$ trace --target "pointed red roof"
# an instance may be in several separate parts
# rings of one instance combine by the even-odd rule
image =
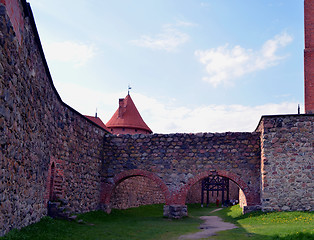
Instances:
[[[148,127],[142,118],[135,105],[130,95],[129,94],[123,99],[119,99],[119,107],[116,111],[112,117],[106,124],[107,128],[128,128],[139,129],[147,131],[150,133],[152,133],[151,129]]]
[[[109,130],[99,117],[96,116],[96,117],[85,115],[84,115],[85,117],[92,121],[96,124],[108,131],[109,131]]]

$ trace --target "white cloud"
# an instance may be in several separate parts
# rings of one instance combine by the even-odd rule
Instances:
[[[205,105],[194,108],[182,107],[176,107],[162,103],[154,99],[138,94],[134,94],[133,99],[143,117],[146,122],[154,132],[164,133],[189,132],[195,133],[198,132],[250,132],[254,131],[262,115],[289,114],[297,113],[297,103],[293,102],[273,103],[255,106],[233,105]]]
[[[162,27],[162,29],[161,33],[160,33],[155,36],[146,35],[142,35],[139,40],[132,40],[131,43],[137,46],[148,48],[155,50],[164,50],[169,52],[177,50],[177,48],[181,45],[185,43],[190,39],[189,35],[180,31],[179,31],[177,27],[182,26],[192,26],[192,23],[185,22],[181,21],[182,22],[178,22],[175,24],[167,24]]]
[[[176,133],[219,132],[250,132],[254,131],[262,115],[296,114],[298,103],[294,102],[271,103],[257,106],[233,105],[205,105],[194,108],[182,106],[174,106],[173,101],[169,100],[162,101],[137,93],[131,93],[132,98],[140,113],[147,125],[156,133]],[[94,115],[97,107],[99,116],[105,124],[114,113],[118,107],[118,99],[126,96],[126,92],[107,93],[97,90],[89,89],[86,87],[71,83],[55,83],[62,99],[69,105],[84,115]]]
[[[77,67],[84,65],[87,61],[94,57],[96,53],[96,48],[92,45],[88,45],[81,43],[73,42],[69,41],[65,41],[63,42],[57,42],[43,43],[43,46],[45,54],[48,60],[53,60],[63,62],[68,62],[72,63]]]
[[[203,78],[204,81],[208,82],[214,86],[221,84],[227,85],[231,83],[237,78],[249,73],[267,68],[279,64],[279,61],[287,57],[277,55],[277,50],[288,45],[292,41],[292,37],[286,33],[282,33],[264,43],[260,50],[256,51],[250,49],[246,49],[240,46],[236,46],[231,49],[228,44],[215,48],[203,51],[198,49],[195,53],[201,63],[205,65],[205,68],[208,75]]]

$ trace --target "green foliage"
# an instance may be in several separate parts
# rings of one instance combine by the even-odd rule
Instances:
[[[306,240],[314,240],[314,228],[313,212],[268,212],[270,213],[256,212],[243,215],[240,206],[235,206],[211,213],[212,210],[217,208],[213,205],[208,208],[201,208],[199,204],[188,205],[189,217],[177,220],[171,220],[162,217],[163,209],[163,205],[151,205],[138,207],[125,210],[113,210],[111,214],[107,214],[101,211],[96,211],[82,214],[78,217],[83,223],[75,222],[71,222],[64,220],[56,220],[49,217],[42,218],[40,222],[31,225],[20,230],[13,230],[3,237],[0,240],[43,240],[61,240],[80,239],[84,240],[101,239],[107,240],[112,239],[117,240],[148,239],[152,240],[156,239],[161,240],[177,239],[181,235],[199,231],[198,227],[202,223],[198,216],[211,215],[215,215],[219,216],[225,220],[236,224],[239,228],[221,232],[216,236],[209,237],[211,239],[221,239],[226,240],[230,239],[271,240],[293,240],[297,239]]]

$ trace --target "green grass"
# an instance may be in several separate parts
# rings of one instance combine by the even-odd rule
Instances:
[[[272,212],[264,213],[260,211],[242,215],[240,206],[235,206],[231,208],[226,208],[220,211],[214,213],[211,215],[216,215],[222,218],[226,221],[236,224],[239,228],[226,231],[220,232],[218,236],[213,237],[210,239],[244,239],[257,240],[261,239],[266,240],[266,239],[283,240],[295,240],[299,239],[304,240],[310,240],[314,239],[314,212]]]
[[[174,239],[183,234],[190,232],[196,232],[202,220],[192,215],[190,217],[178,220],[171,220],[162,217],[163,211],[163,205],[151,205],[123,210],[113,210],[109,215],[101,211],[89,212],[78,217],[83,220],[88,224],[81,224],[64,220],[54,220],[48,217],[44,217],[40,222],[31,225],[19,231],[13,230],[0,240],[9,239],[16,239],[20,240],[25,239],[39,240],[62,239],[105,239],[123,240],[142,239]],[[199,215],[208,213],[208,209],[204,209],[198,208],[195,212]]]
[[[130,240],[134,239],[141,240],[148,239],[155,240],[159,239],[163,240],[177,239],[181,235],[197,231],[201,221],[198,217],[200,216],[209,215],[210,211],[214,209],[214,205],[210,208],[201,208],[198,204],[188,205],[189,217],[178,220],[171,220],[162,217],[163,205],[152,205],[124,210],[114,210],[109,215],[101,211],[97,211],[83,214],[78,217],[86,223],[81,224],[64,220],[55,220],[45,216],[41,221],[20,230],[13,230],[0,240],[8,239],[29,240],[71,239],[94,240],[99,239],[107,240],[111,239],[118,240]],[[314,226],[313,213],[305,212],[277,212],[269,213],[255,212],[250,214],[242,215],[239,206],[235,206],[210,214],[220,216],[225,220],[235,224],[240,228],[219,232],[219,235],[207,239],[222,239],[227,240],[246,239],[255,240],[259,239],[286,240],[299,239],[307,240],[314,239]]]

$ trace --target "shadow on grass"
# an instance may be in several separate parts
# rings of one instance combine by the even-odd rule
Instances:
[[[100,239],[131,240],[145,239],[156,240],[164,240],[177,239],[182,235],[195,232],[200,231],[199,227],[202,222],[199,218],[200,216],[213,215],[220,216],[223,220],[236,224],[239,228],[220,232],[217,236],[210,237],[210,239],[237,240],[237,239],[264,240],[270,239],[279,240],[301,239],[302,240],[313,240],[313,235],[309,233],[298,233],[292,231],[290,235],[287,236],[285,227],[279,234],[263,232],[266,229],[272,227],[272,220],[276,220],[280,214],[293,221],[302,213],[290,214],[280,213],[270,214],[258,212],[242,215],[240,207],[225,208],[220,211],[210,213],[216,208],[213,204],[208,208],[201,208],[199,204],[188,205],[189,217],[177,220],[166,219],[162,217],[163,205],[159,205],[151,205],[138,207],[125,210],[115,210],[109,215],[101,211],[91,212],[79,215],[79,219],[83,220],[85,224],[80,224],[76,222],[69,222],[65,220],[55,220],[45,216],[40,222],[31,225],[20,230],[13,230],[3,237],[0,237],[0,240],[26,239],[39,240],[81,239],[88,240]],[[260,227],[265,227],[260,231],[254,231]],[[266,226],[262,225],[265,218]],[[311,220],[305,224],[312,224]],[[307,219],[305,214],[302,219]]]
[[[239,228],[221,232],[217,235],[209,239],[221,239],[226,240],[230,239],[234,240],[238,239],[263,240],[271,239],[269,240],[314,240],[314,236],[311,231],[313,231],[313,213],[305,212],[265,212],[259,211],[253,212],[243,215],[242,210],[239,206],[233,206],[233,207],[225,208],[220,211],[209,214],[221,217],[225,221],[233,223]]]
[[[39,222],[28,226],[19,230],[13,230],[3,237],[0,240],[19,240],[23,239],[40,240],[44,239],[48,240],[52,239],[61,240],[59,239],[70,240],[74,239],[91,240],[97,239],[102,240],[143,240],[147,239],[154,240],[165,240],[176,239],[181,235],[192,232],[198,231],[198,227],[202,221],[197,217],[189,217],[175,220],[163,218],[163,204],[158,205],[151,205],[123,210],[119,210],[113,209],[110,215],[100,211],[95,211],[79,215],[78,219],[83,220],[84,224],[80,224],[76,222],[69,222],[65,220],[57,220],[45,217]]]

